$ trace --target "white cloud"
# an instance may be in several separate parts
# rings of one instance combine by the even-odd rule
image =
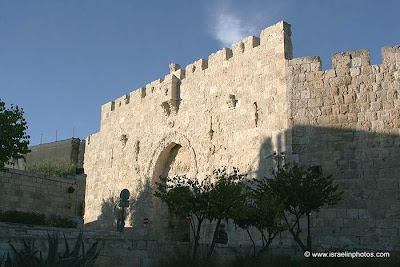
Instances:
[[[234,43],[240,40],[246,36],[251,34],[254,29],[255,28],[248,25],[244,25],[240,17],[228,11],[223,11],[217,15],[214,27],[214,36],[223,46],[230,47]]]
[[[277,13],[277,5],[274,5],[273,12],[266,10],[265,2],[263,6],[255,6],[249,9],[243,10],[234,6],[230,0],[222,0],[218,1],[215,1],[213,5],[207,7],[209,16],[209,32],[223,47],[231,47],[231,45],[250,35],[258,35],[260,30],[275,22],[273,20],[275,16],[273,13]],[[270,6],[270,2],[266,5]]]

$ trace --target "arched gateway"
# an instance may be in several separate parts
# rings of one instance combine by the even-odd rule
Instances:
[[[148,173],[148,177],[152,179],[151,184],[154,191],[156,184],[159,180],[160,176],[170,176],[187,174],[193,178],[197,173],[197,166],[196,155],[193,148],[190,144],[189,140],[181,134],[173,132],[163,138],[158,144],[153,154],[152,160],[149,165]],[[184,218],[179,218],[178,216],[168,213],[168,209],[166,205],[156,197],[153,195],[150,207],[151,210],[150,215],[150,234],[153,238],[160,239],[176,240],[183,241],[189,239],[189,221]]]

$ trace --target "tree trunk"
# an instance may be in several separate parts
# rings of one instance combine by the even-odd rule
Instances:
[[[260,258],[262,255],[263,254],[267,251],[269,247],[276,235],[277,234],[272,234],[268,233],[268,241],[267,239],[264,246],[263,244],[263,247],[259,250],[257,254],[257,258]],[[265,237],[264,233],[260,231],[262,234],[262,238],[265,239]]]
[[[299,245],[303,251],[303,252],[307,251],[307,248],[299,237],[299,235],[294,232],[293,229],[290,224],[289,221],[288,221],[286,216],[284,216],[285,221],[287,226],[288,226],[288,228],[294,239]],[[299,223],[299,221],[298,223],[299,217],[297,220],[297,224]]]
[[[213,237],[210,249],[209,250],[207,256],[207,260],[210,260],[211,257],[214,249],[217,237],[217,235],[221,221],[221,219],[218,219],[216,227],[214,231]]]
[[[190,252],[187,254],[190,254],[191,259],[193,260],[193,254],[195,249],[196,237],[197,236],[196,233],[195,225],[196,223],[193,215],[192,214],[190,221],[190,229],[191,227],[193,239],[190,238]]]
[[[310,218],[310,213],[307,213],[307,249],[310,253],[312,249],[311,235]]]
[[[193,246],[192,260],[195,261],[197,256],[197,251],[199,244],[200,235],[201,225],[203,220],[198,220],[197,228],[196,233],[194,239],[195,237],[194,248]]]
[[[251,240],[253,247],[253,257],[257,256],[256,255],[256,246],[254,241],[252,237],[248,228],[245,228]]]

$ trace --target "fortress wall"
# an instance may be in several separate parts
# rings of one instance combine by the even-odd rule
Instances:
[[[294,59],[288,62],[289,86],[293,88],[291,107],[294,123],[337,127],[354,128],[360,130],[390,133],[397,133],[399,123],[397,111],[400,104],[398,93],[400,74],[399,68],[400,59],[396,62],[394,58],[399,57],[400,48],[390,48],[386,47],[381,50],[385,62],[381,65],[370,65],[369,50],[352,51],[334,54],[332,58],[334,69],[321,71],[321,63],[319,57],[311,57]],[[393,58],[391,63],[385,58]]]
[[[7,172],[0,172],[0,188],[2,188],[0,199],[0,211],[15,210],[25,212],[34,212],[50,216],[56,215],[73,219],[77,219],[81,217],[82,211],[82,207],[85,197],[84,193],[85,183],[85,179],[84,175],[78,175],[69,178],[51,177],[20,170],[9,169]],[[74,188],[73,193],[67,193],[70,187]]]
[[[383,61],[381,65],[370,65],[369,51],[362,50],[339,53],[332,56],[333,69],[322,71],[320,57],[292,58],[292,47],[290,39],[290,26],[282,21],[262,31],[260,37],[250,36],[228,48],[224,48],[181,69],[178,65],[170,65],[170,74],[102,106],[101,130],[87,138],[85,157],[85,170],[87,177],[85,224],[97,228],[115,227],[116,209],[120,191],[125,188],[130,189],[132,202],[128,210],[127,226],[142,227],[143,218],[150,218],[151,238],[162,239],[161,232],[174,227],[164,208],[152,196],[152,188],[159,175],[187,174],[200,177],[223,165],[237,166],[252,177],[263,177],[276,163],[273,152],[304,164],[320,166],[326,175],[331,174],[344,192],[344,200],[333,208],[325,209],[311,217],[315,231],[314,244],[326,248],[337,247],[399,250],[399,165],[400,150],[399,113],[399,87],[400,47],[386,47],[382,49]],[[229,245],[239,245],[248,241],[247,235],[228,222]],[[276,242],[278,246],[295,247],[293,240],[284,233]],[[211,237],[212,227],[205,224],[203,241]]]
[[[341,190],[345,191],[344,200],[333,208],[327,209],[313,216],[313,221],[318,237],[314,242],[327,246],[366,248],[381,250],[399,250],[400,194],[400,130],[399,125],[400,95],[400,47],[384,47],[382,51],[383,64],[379,65],[370,65],[370,57],[368,49],[338,53],[332,56],[333,69],[322,71],[319,57],[298,58],[288,61],[288,86],[290,90],[290,96],[293,151],[301,163],[309,165],[320,165],[325,175],[332,174]]]
[[[268,164],[260,164],[260,155],[272,154],[274,149],[286,150],[285,143],[272,137],[288,128],[288,104],[286,98],[286,60],[291,58],[290,25],[280,22],[275,25],[263,30],[259,38],[251,36],[233,45],[233,49],[225,48],[211,55],[207,59],[201,59],[187,66],[184,70],[176,67],[171,68],[171,72],[162,79],[158,79],[139,89],[102,106],[101,131],[87,138],[84,169],[87,175],[87,190],[85,223],[99,227],[109,227],[115,217],[107,215],[112,208],[122,189],[126,188],[130,190],[132,198],[137,200],[129,210],[131,216],[127,225],[142,227],[142,218],[150,218],[151,223],[157,224],[156,220],[167,219],[154,211],[151,187],[160,173],[177,174],[203,175],[222,165],[234,165],[256,177],[269,169]],[[183,146],[171,160],[169,151],[175,143]],[[274,140],[270,146],[262,147],[265,139]]]

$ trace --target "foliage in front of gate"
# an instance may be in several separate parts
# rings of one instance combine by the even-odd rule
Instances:
[[[225,167],[215,170],[203,179],[186,177],[186,175],[162,178],[157,185],[155,195],[168,205],[169,211],[190,219],[192,232],[194,239],[191,256],[192,261],[196,260],[201,232],[201,226],[204,220],[216,221],[213,237],[207,253],[206,259],[210,260],[216,243],[224,243],[229,242],[221,222],[231,220],[247,232],[253,245],[253,257],[261,258],[269,248],[273,240],[279,233],[288,230],[302,249],[311,251],[311,228],[309,223],[307,230],[307,241],[305,245],[300,238],[301,229],[299,220],[306,215],[308,222],[311,212],[317,212],[324,207],[334,205],[340,201],[343,193],[338,190],[338,186],[334,184],[332,176],[324,176],[319,168],[292,164],[286,164],[271,171],[271,175],[258,179],[250,180],[235,167],[230,173]],[[261,246],[254,241],[250,228],[257,229],[261,238]]]
[[[228,173],[226,167],[214,170],[211,175],[206,175],[205,179],[191,178],[185,175],[169,177],[161,177],[156,189],[155,195],[168,205],[169,210],[181,216],[189,218],[191,222],[191,229],[194,237],[194,241],[191,254],[192,261],[196,259],[201,233],[201,225],[205,220],[216,221],[213,237],[207,253],[208,260],[212,254],[221,232],[221,220],[232,218],[234,213],[238,212],[240,206],[241,208],[245,200],[243,179],[245,175],[241,174],[237,168],[234,168],[232,172]]]

